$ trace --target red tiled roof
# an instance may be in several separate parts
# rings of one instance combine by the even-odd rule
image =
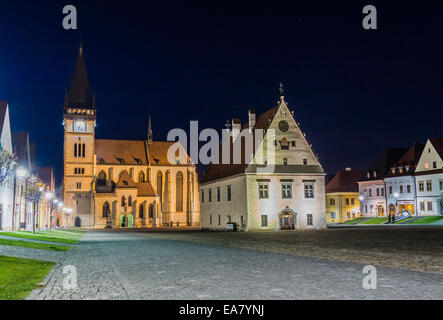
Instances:
[[[364,176],[364,171],[350,171],[342,170],[337,173],[331,180],[327,185],[325,189],[326,193],[341,192],[358,192],[358,186],[357,182]]]
[[[137,188],[137,186],[133,179],[132,178],[126,170],[124,170],[120,175],[119,179],[116,185],[116,188]]]
[[[97,164],[119,164],[142,165],[147,165],[146,145],[145,141],[127,140],[117,140],[99,139],[95,139],[95,151],[97,159]]]
[[[136,184],[138,189],[137,192],[137,196],[148,197],[154,197],[158,196],[158,195],[153,188],[150,182],[145,182],[141,183],[138,183]]]

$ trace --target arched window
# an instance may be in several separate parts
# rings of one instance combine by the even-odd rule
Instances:
[[[140,171],[139,176],[139,180],[138,178],[139,182],[145,182],[145,175],[143,171]]]
[[[105,202],[103,206],[103,218],[109,217],[108,216],[110,213],[110,206],[108,202]]]
[[[82,153],[82,157],[85,158],[85,145],[83,142]]]
[[[144,217],[144,208],[143,204],[140,204],[139,207],[139,218],[143,219]]]
[[[182,172],[178,172],[176,176],[176,211],[178,212],[182,212],[183,210],[183,176]]]
[[[128,206],[132,206],[132,196],[129,196],[128,199]]]
[[[160,203],[162,203],[162,189],[163,185],[162,178],[162,173],[160,170],[157,174],[157,192],[160,197]]]
[[[126,200],[125,196],[122,196],[121,201],[121,206],[124,207],[126,206]]]
[[[150,204],[149,209],[149,218],[154,218],[154,208],[153,204]]]
[[[75,143],[74,146],[74,157],[77,157],[77,143]]]

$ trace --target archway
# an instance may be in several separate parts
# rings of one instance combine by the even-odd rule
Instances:
[[[378,206],[378,216],[384,216],[385,214],[384,215],[384,210],[383,206],[379,205],[381,206]]]
[[[80,217],[76,217],[75,220],[75,227],[81,227],[81,218]]]
[[[128,214],[127,219],[127,228],[133,228],[134,226],[134,216],[132,214]]]
[[[283,230],[291,230],[296,229],[296,213],[292,210],[288,208],[287,208],[283,210],[282,210],[279,217],[280,225],[280,229]]]
[[[120,214],[119,221],[119,226],[122,228],[126,228],[127,226],[127,219],[126,215],[122,214],[121,216]]]

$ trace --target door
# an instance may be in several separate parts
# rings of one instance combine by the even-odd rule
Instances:
[[[127,228],[133,228],[134,226],[134,218],[132,214],[129,214],[127,217]]]
[[[126,215],[122,214],[121,216],[120,214],[119,223],[120,227],[122,228],[126,228],[127,224],[127,219]]]
[[[281,230],[291,230],[295,229],[295,218],[293,213],[289,211],[284,211],[280,216],[280,226]]]
[[[81,227],[81,218],[80,217],[76,217],[75,222],[75,227]]]

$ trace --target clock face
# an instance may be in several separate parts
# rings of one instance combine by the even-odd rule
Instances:
[[[85,132],[86,126],[85,122],[83,121],[78,121],[74,122],[74,131],[77,132]]]
[[[285,121],[283,120],[282,122],[281,120],[278,126],[280,131],[283,132],[287,132],[289,129],[289,124]]]

